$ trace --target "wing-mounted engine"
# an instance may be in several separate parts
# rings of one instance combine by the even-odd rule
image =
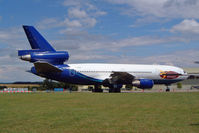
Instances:
[[[110,76],[110,78],[105,79],[103,82],[103,86],[112,88],[113,86],[114,88],[114,85],[120,86],[123,85],[131,84],[136,87],[143,89],[148,89],[152,88],[154,84],[153,80],[149,79],[135,79],[135,76],[132,75],[126,72],[113,72]]]
[[[132,80],[132,85],[141,89],[151,89],[152,88],[154,84],[153,80],[149,79],[138,79],[133,81]]]

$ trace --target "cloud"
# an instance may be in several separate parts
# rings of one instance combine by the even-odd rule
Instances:
[[[70,28],[75,28],[82,27],[82,25],[80,21],[76,20],[70,20],[67,18],[66,18],[63,23],[66,24],[67,27]]]
[[[0,29],[0,42],[1,46],[0,48],[1,50],[2,46],[6,46],[6,48],[8,48],[10,50],[14,50],[18,49],[22,47],[26,48],[28,46],[25,46],[25,45],[27,41],[26,39],[25,41],[24,35],[25,35],[23,31],[22,27],[14,27],[10,28]]]
[[[196,20],[192,19],[186,19],[184,20],[180,23],[176,25],[173,26],[170,31],[173,32],[177,32],[189,34],[191,33],[192,34],[199,34],[199,24]]]
[[[131,62],[143,64],[155,64],[168,65],[172,65],[180,67],[198,67],[198,64],[195,64],[194,61],[197,61],[199,57],[199,51],[195,50],[186,50],[184,51],[178,51],[171,53],[160,55],[144,57],[125,57],[126,59],[126,63],[131,63]]]
[[[0,32],[0,39],[9,39],[10,35],[1,31]]]
[[[122,49],[120,48],[139,46],[159,45],[160,45],[176,43],[187,43],[191,41],[192,41],[193,38],[186,38],[179,36],[167,36],[163,37],[153,36],[144,36],[132,37],[116,40],[109,38],[108,36],[98,35],[89,34],[88,32],[81,32],[73,30],[69,30],[64,32],[64,35],[68,37],[67,38],[66,40],[60,40],[54,41],[54,44],[59,44],[56,46],[59,46],[59,49],[67,49],[67,47],[72,48],[84,50],[91,50],[108,49],[111,51],[116,51]],[[199,38],[195,38],[194,40],[197,39]]]
[[[31,66],[29,65],[25,67],[21,66],[13,65],[13,64],[11,65],[1,65],[0,68],[0,76],[1,82],[5,82],[5,83],[9,82],[22,81],[39,81],[43,80],[43,79],[30,73],[24,71],[31,69],[30,68]]]
[[[56,28],[60,28],[62,29],[58,32],[62,34],[68,31],[72,31],[73,30],[77,31],[86,30],[89,28],[95,27],[95,26],[97,23],[97,18],[100,16],[106,15],[107,13],[98,9],[97,7],[92,4],[87,0],[84,1],[80,0],[76,0],[72,1],[70,0],[66,0],[63,2],[63,6],[66,6],[67,12],[67,14],[63,17],[65,18],[46,18],[40,21],[37,25],[40,28],[45,29]]]
[[[137,56],[121,54],[119,56],[113,55],[112,56],[108,55],[101,55],[102,57],[103,62],[108,63],[126,64],[152,64],[167,65],[176,66],[184,68],[187,67],[198,67],[198,64],[195,64],[194,61],[197,61],[199,57],[199,51],[195,50],[187,50],[185,51],[178,51],[170,53],[160,55],[150,56]],[[79,56],[81,60],[85,60],[83,57]],[[95,57],[94,55],[93,57]],[[99,56],[98,58],[100,58]]]
[[[126,52],[129,55],[134,55],[129,53],[134,53],[134,50],[133,52],[134,46],[136,50],[139,46],[145,46],[158,47],[162,45],[166,45],[169,47],[175,45],[173,44],[188,43],[190,40],[188,38],[171,36],[167,37],[142,36],[138,37],[131,37],[123,39],[118,40],[114,40],[106,36],[98,35],[93,35],[86,32],[77,32],[71,31],[73,32],[69,32],[65,33],[67,37],[65,40],[55,40],[54,39],[53,44],[57,44],[55,46],[57,50],[65,50],[69,51],[70,57],[69,61],[70,63],[91,62],[95,62],[116,63],[145,63],[150,64],[154,62],[155,63],[169,64],[173,63],[176,60],[171,60],[167,61],[165,58],[168,56],[166,54],[164,58],[163,55],[158,62],[155,60],[155,56],[150,58],[146,57],[143,58],[151,59],[149,61],[145,60],[142,58],[138,56],[125,56]],[[147,54],[143,54],[144,57]],[[177,57],[181,57],[183,56],[179,56]],[[130,52],[129,49],[131,49],[131,50]],[[184,64],[186,64],[185,61]],[[181,63],[176,63],[179,64]]]
[[[68,16],[71,18],[84,18],[88,17],[87,13],[85,13],[87,12],[78,8],[70,8],[68,11]]]
[[[8,28],[10,29],[6,29],[2,30],[1,28],[0,33],[0,40],[2,41],[3,40],[7,40],[19,38],[19,35],[17,33],[19,32],[18,29],[15,28],[13,29]]]
[[[63,4],[63,5],[68,7],[68,12],[67,16],[68,16],[65,20],[68,27],[69,28],[80,27],[85,28],[89,28],[94,27],[97,23],[97,17],[102,16],[108,14],[105,12],[100,10],[95,6],[92,4],[87,0],[83,1],[79,0],[74,0],[76,1],[70,2],[69,0],[65,0]],[[71,24],[72,23],[74,24]]]
[[[65,0],[63,3],[64,6],[80,6],[82,3],[82,1],[78,0],[71,0],[73,1],[69,0]],[[85,1],[86,1],[87,0],[85,0]]]
[[[197,11],[199,7],[199,1],[197,0],[156,0],[106,0],[109,2],[114,4],[125,5],[129,7],[123,10],[123,13],[133,16],[151,16],[163,18],[199,18],[199,14],[195,11]]]
[[[63,22],[60,22],[62,21],[56,18],[46,18],[42,20],[37,24],[36,24],[38,28],[43,29],[54,28],[58,27],[63,26]]]
[[[30,64],[23,64],[18,58],[17,54],[17,50],[22,49],[30,49],[30,46],[26,44],[28,44],[28,42],[22,29],[22,27],[12,27],[14,28],[10,28],[0,29],[0,71],[0,76],[1,82],[10,82],[24,80],[28,81],[37,80],[34,76],[30,74],[26,76],[26,72],[25,71],[31,68],[32,65]]]

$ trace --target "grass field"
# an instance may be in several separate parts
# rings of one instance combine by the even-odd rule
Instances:
[[[58,93],[18,94],[0,94],[0,133],[128,133],[126,132],[133,133],[199,133],[199,92],[193,93],[129,93],[113,94],[105,93],[101,94],[85,93]]]

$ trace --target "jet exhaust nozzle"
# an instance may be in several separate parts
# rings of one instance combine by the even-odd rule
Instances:
[[[31,61],[31,55],[29,53],[28,55],[24,55],[20,56],[20,59],[23,60],[27,61]]]

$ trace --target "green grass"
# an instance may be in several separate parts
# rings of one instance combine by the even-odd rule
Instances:
[[[105,93],[101,94],[87,93],[50,93],[28,94],[0,94],[0,133],[128,133],[126,132],[133,133],[199,133],[199,93],[195,92],[196,93],[131,93],[111,94]]]

